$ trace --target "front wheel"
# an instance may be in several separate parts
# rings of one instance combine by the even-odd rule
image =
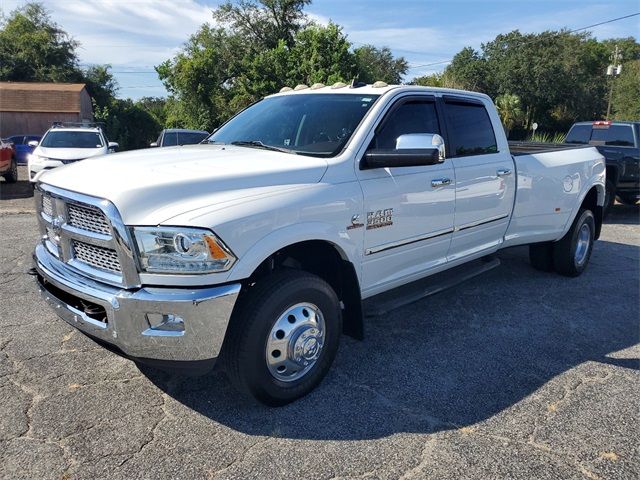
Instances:
[[[18,172],[17,163],[15,159],[16,158],[12,158],[10,168],[4,175],[5,181],[8,183],[16,183],[18,180]]]
[[[589,210],[582,209],[579,212],[570,229],[564,237],[554,244],[553,257],[555,270],[562,275],[574,277],[580,275],[585,269],[589,261],[593,248],[595,233],[595,221],[593,213]]]
[[[226,371],[232,382],[240,391],[248,393],[261,402],[271,406],[285,405],[307,394],[319,384],[328,371],[336,355],[342,328],[341,308],[336,294],[328,283],[316,276],[305,272],[293,270],[282,270],[260,280],[246,293],[232,319],[223,352],[223,360]]]

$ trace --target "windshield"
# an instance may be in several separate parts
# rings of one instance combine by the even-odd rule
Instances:
[[[104,146],[101,136],[98,132],[78,131],[68,131],[59,130],[55,131],[49,131],[42,140],[40,144],[42,147],[53,148],[100,148]]]
[[[164,136],[163,145],[161,146],[169,146],[184,145],[197,144],[203,141],[209,134],[205,132],[166,132]]]
[[[208,138],[207,142],[229,144],[235,143],[254,148],[273,147],[293,153],[327,157],[335,155],[341,151],[365,115],[380,95],[344,94],[300,94],[271,97],[266,98],[251,106],[234,117]]]

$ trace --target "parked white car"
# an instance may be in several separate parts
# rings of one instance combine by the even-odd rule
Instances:
[[[491,98],[478,93],[424,87],[377,84],[361,87],[338,84],[331,87],[298,88],[267,97],[239,113],[208,138],[209,144],[129,152],[112,159],[96,159],[46,174],[35,190],[41,235],[33,258],[42,295],[66,322],[137,360],[194,368],[210,368],[218,355],[237,388],[270,405],[282,405],[310,392],[321,381],[332,364],[342,332],[361,339],[364,327],[361,301],[403,285],[400,297],[413,281],[492,255],[501,248],[529,244],[532,266],[572,277],[584,272],[602,225],[602,207],[605,195],[605,165],[602,156],[591,146],[517,144],[511,150]]]
[[[115,142],[108,142],[104,133],[99,126],[69,126],[54,124],[45,134],[40,141],[30,141],[29,146],[35,147],[33,151],[28,157],[28,164],[29,178],[31,182],[36,182],[41,174],[48,170],[92,157],[114,152],[120,146]]]

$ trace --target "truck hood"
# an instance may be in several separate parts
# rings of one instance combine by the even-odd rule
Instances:
[[[55,160],[80,160],[99,155],[105,154],[106,151],[104,147],[98,148],[57,148],[37,147],[33,153],[36,155],[46,157]]]
[[[205,207],[212,209],[223,208],[239,201],[319,182],[327,168],[327,162],[323,159],[245,147],[213,145],[194,145],[189,146],[149,149],[119,153],[87,160],[45,172],[40,179],[44,183],[60,188],[110,200],[118,209],[126,225],[158,225],[180,214]]]

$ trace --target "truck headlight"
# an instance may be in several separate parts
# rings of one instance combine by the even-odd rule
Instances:
[[[210,231],[205,229],[173,227],[133,227],[132,231],[137,243],[140,266],[143,271],[151,273],[172,273],[183,274],[220,272],[228,270],[235,263],[236,258],[229,248],[214,234]]]

